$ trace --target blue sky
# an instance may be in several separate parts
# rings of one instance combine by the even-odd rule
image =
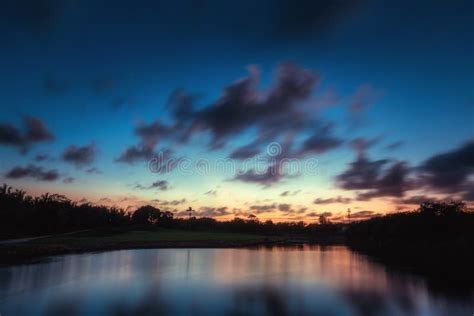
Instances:
[[[105,197],[126,208],[156,200],[169,201],[186,198],[186,202],[176,206],[175,212],[188,207],[227,207],[226,216],[259,211],[251,206],[274,205],[275,211],[260,214],[267,218],[311,219],[307,214],[329,210],[337,219],[339,212],[350,206],[372,212],[383,212],[411,206],[403,201],[411,196],[470,197],[472,162],[461,163],[463,178],[448,190],[445,186],[423,180],[420,169],[433,178],[451,172],[423,165],[430,158],[449,152],[460,153],[465,146],[470,151],[473,136],[474,98],[472,87],[474,80],[474,49],[473,4],[469,1],[415,1],[411,3],[392,1],[356,1],[350,4],[337,1],[263,1],[259,2],[181,1],[176,2],[116,1],[44,1],[6,2],[0,16],[2,51],[0,123],[22,129],[25,116],[35,117],[43,122],[55,139],[29,142],[26,153],[0,133],[1,181],[37,193],[57,191],[77,199],[84,198],[95,201]],[[185,127],[193,136],[190,141],[176,141],[176,135],[157,135],[154,153],[165,148],[172,149],[174,157],[215,160],[228,157],[234,150],[255,140],[259,132],[268,128],[266,115],[244,118],[238,130],[231,134],[224,147],[212,150],[208,147],[211,135],[219,132],[206,111],[217,105],[226,88],[249,75],[248,66],[255,65],[259,70],[258,94],[261,102],[275,87],[281,65],[287,62],[322,78],[320,84],[312,87],[309,95],[296,102],[312,120],[308,128],[287,127],[295,118],[289,113],[279,132],[256,146],[263,152],[270,141],[282,142],[291,135],[293,149],[298,147],[317,130],[326,137],[320,126],[329,125],[335,145],[329,149],[313,148],[311,153],[297,159],[317,159],[321,173],[315,176],[304,172],[296,177],[277,176],[266,182],[253,179],[249,181],[215,171],[204,176],[185,175],[175,170],[168,174],[153,174],[148,169],[147,159],[125,163],[115,161],[129,148],[145,142],[133,129],[157,121],[168,126],[175,124],[169,102],[170,95],[178,89],[198,95]],[[357,158],[354,142],[357,138],[371,144],[363,149],[363,156],[372,160],[387,159],[386,168],[393,162],[407,162],[402,188],[377,193],[367,201],[360,196],[381,183],[351,188],[343,174]],[[8,172],[17,167],[26,169],[30,165],[59,172],[57,179],[46,182],[29,170],[15,176]],[[64,159],[64,153],[72,144],[77,148],[92,146],[88,162]],[[315,198],[330,199],[338,196],[349,196],[351,203],[314,204]],[[167,180],[169,188],[164,190],[134,188],[138,184],[146,186],[160,179]],[[355,113],[350,110],[359,92],[365,105]],[[285,191],[300,191],[285,202],[279,194]],[[291,204],[291,212],[278,211],[279,204]],[[34,161],[37,154],[49,155],[43,162]],[[238,118],[221,117],[232,125]],[[384,169],[376,176],[382,180],[388,171]],[[202,194],[216,189],[215,196]],[[400,141],[392,151],[386,147]],[[85,172],[94,167],[101,173]]]

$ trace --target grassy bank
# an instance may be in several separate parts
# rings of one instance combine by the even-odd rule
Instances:
[[[136,227],[134,228],[111,228],[95,229],[69,234],[58,235],[15,243],[0,244],[0,264],[13,264],[26,262],[48,256],[83,252],[146,248],[222,248],[247,247],[261,245],[286,244],[308,242],[316,242],[328,244],[342,243],[340,236],[312,239],[301,237],[267,236],[252,234],[211,231],[196,231],[149,227]]]

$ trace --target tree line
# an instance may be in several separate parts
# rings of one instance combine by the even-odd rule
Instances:
[[[306,224],[302,221],[298,222],[283,222],[275,223],[269,220],[263,222],[253,215],[243,219],[237,217],[229,221],[218,221],[212,218],[202,217],[176,218],[172,212],[164,211],[149,205],[140,207],[135,212],[127,212],[122,208],[97,205],[90,203],[78,203],[69,199],[63,195],[47,193],[37,197],[32,197],[22,190],[15,189],[5,184],[0,189],[0,239],[63,233],[93,228],[114,227],[163,227],[192,230],[214,230],[272,235],[295,234],[323,234],[341,232],[341,225],[324,222],[320,224]]]

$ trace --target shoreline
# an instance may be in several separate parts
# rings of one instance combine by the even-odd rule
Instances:
[[[101,252],[121,250],[144,249],[167,249],[174,248],[178,249],[187,248],[239,248],[262,247],[285,246],[297,246],[305,244],[322,245],[345,245],[344,240],[338,237],[334,238],[297,238],[275,237],[265,237],[261,239],[245,240],[207,240],[185,241],[137,241],[110,243],[111,242],[97,243],[93,245],[64,244],[28,244],[30,243],[6,244],[0,245],[0,266],[7,266],[34,263],[50,257],[72,254],[77,254]]]

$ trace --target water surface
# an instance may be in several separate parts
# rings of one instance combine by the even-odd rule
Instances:
[[[470,315],[474,313],[473,294],[458,296],[432,290],[423,278],[396,272],[342,246],[307,246],[279,247],[251,249],[172,249],[128,250],[55,257],[48,261],[34,264],[0,268],[0,312],[2,316],[21,315],[250,315]]]

